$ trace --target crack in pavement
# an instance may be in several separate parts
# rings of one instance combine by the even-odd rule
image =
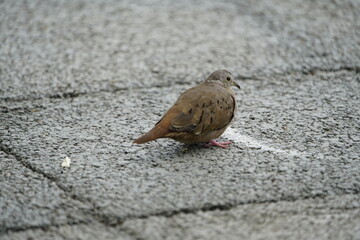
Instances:
[[[81,221],[71,221],[59,224],[53,223],[55,224],[50,224],[34,225],[30,225],[11,227],[5,227],[7,228],[0,227],[0,237],[2,233],[3,234],[10,232],[20,232],[30,230],[39,230],[39,229],[43,230],[47,230],[51,227],[73,226],[78,225],[87,225],[92,222],[87,221],[83,221],[79,220]]]
[[[260,201],[255,200],[241,201],[231,203],[217,204],[212,205],[210,204],[205,204],[204,206],[192,208],[182,208],[174,210],[166,210],[148,213],[148,214],[131,215],[123,216],[123,217],[106,214],[98,214],[98,221],[108,226],[114,226],[121,225],[125,222],[129,220],[143,219],[147,219],[153,217],[161,217],[170,218],[177,215],[182,214],[195,214],[199,212],[225,211],[228,211],[234,208],[241,206],[253,204],[257,205],[264,204],[284,202],[293,202],[306,200],[313,199],[323,199],[328,195],[317,194],[309,196],[304,196],[300,198],[296,198],[291,196],[278,198],[279,199],[268,199]],[[357,192],[353,194],[345,194],[348,195],[360,195]],[[346,210],[356,209],[360,207],[356,207]]]
[[[24,160],[10,149],[11,148],[6,147],[0,140],[0,150],[10,156],[13,156],[15,159],[17,161],[26,168],[31,170],[33,172],[41,175],[45,178],[55,183],[57,187],[58,187],[69,197],[73,200],[81,203],[90,206],[89,210],[79,209],[85,216],[89,216],[92,218],[89,220],[70,221],[62,224],[49,224],[30,226],[26,226],[10,227],[0,226],[0,236],[9,232],[19,232],[28,230],[41,229],[45,230],[51,227],[59,227],[61,226],[72,225],[89,224],[96,221],[107,226],[114,226],[113,224],[109,224],[109,221],[104,220],[109,218],[105,215],[98,212],[95,204],[90,201],[87,201],[77,195],[72,193],[71,189],[59,183],[57,178],[40,170]],[[127,234],[131,235],[133,234],[126,229],[119,229]]]
[[[313,199],[322,199],[326,197],[325,195],[315,195],[313,196],[307,196],[300,198],[292,198],[292,197],[276,199],[271,199],[260,201],[251,200],[247,201],[241,201],[236,203],[232,203],[213,205],[205,205],[201,207],[195,208],[185,208],[174,210],[168,210],[160,211],[142,215],[130,215],[122,217],[106,214],[93,213],[94,220],[106,226],[112,227],[119,226],[119,230],[136,238],[138,238],[128,229],[121,227],[126,221],[130,220],[143,219],[147,219],[153,217],[161,217],[170,218],[182,214],[195,214],[199,212],[226,211],[230,210],[237,207],[252,204],[256,204],[256,205],[273,203],[284,202],[293,202],[306,200]],[[71,222],[60,224],[48,224],[32,226],[9,227],[4,231],[0,231],[0,235],[3,233],[11,231],[12,232],[17,232],[24,231],[32,229],[41,229],[46,230],[52,227],[58,227],[70,225],[87,225],[93,223],[93,221],[79,221],[75,222]],[[351,211],[360,207],[353,207],[351,208],[341,208],[339,209]],[[360,193],[354,194],[345,194],[348,195],[359,195]]]
[[[57,182],[57,178],[51,175],[44,172],[30,164],[29,162],[22,160],[22,158],[15,153],[9,148],[7,147],[0,141],[0,150],[11,156],[13,156],[20,164],[29,169],[35,173],[39,174],[51,181],[55,183],[61,190],[66,191],[66,192],[70,190],[69,188],[62,185]]]
[[[332,72],[341,72],[339,71],[355,72],[356,74],[360,73],[360,66],[341,66],[337,68],[325,68],[314,66],[316,67],[312,67],[301,70],[292,71],[288,71],[281,73],[277,73],[269,75],[268,77],[275,76],[282,76],[289,75],[293,74],[300,73],[304,75],[314,75],[318,73],[319,72],[327,73]]]
[[[176,82],[172,82],[159,85],[160,84],[151,84],[146,86],[136,87],[123,87],[125,88],[115,87],[103,88],[96,91],[89,91],[79,92],[75,90],[70,92],[65,92],[54,94],[46,94],[42,96],[36,97],[30,97],[32,96],[24,97],[0,97],[0,101],[8,102],[9,101],[14,102],[31,101],[49,98],[50,99],[63,99],[74,98],[85,95],[90,95],[99,93],[103,92],[108,93],[114,93],[122,91],[137,90],[144,89],[159,88],[163,88],[170,87],[175,85],[180,86],[185,85],[189,85],[192,83],[190,82],[174,81]],[[275,76],[282,76],[294,74],[299,73],[306,75],[313,75],[319,72],[334,72],[343,71],[354,72],[358,74],[360,73],[360,66],[341,66],[335,69],[330,68],[312,67],[307,69],[301,70],[291,71],[280,73],[275,73],[268,75],[260,76],[247,75],[243,75],[239,74],[235,75],[235,79],[250,80],[261,81],[265,78],[269,78]]]
[[[44,94],[43,96],[35,97],[30,97],[32,96],[26,97],[5,97],[1,98],[0,96],[0,101],[9,102],[16,102],[31,101],[44,99],[48,98],[49,99],[69,99],[74,98],[85,95],[90,95],[99,93],[103,92],[114,93],[121,91],[126,91],[132,89],[143,89],[142,88],[138,87],[140,88],[119,88],[105,89],[107,88],[96,90],[98,91],[88,91],[80,92],[75,90],[70,92],[65,92],[54,94]],[[151,88],[151,87],[152,86],[148,87]]]
[[[360,66],[341,66],[337,68],[324,68],[315,66],[313,67],[307,68],[300,70],[294,70],[292,71],[290,70],[282,72],[269,74],[265,75],[259,75],[255,77],[249,76],[244,76],[240,74],[236,75],[234,79],[250,80],[254,80],[263,81],[265,77],[266,78],[270,78],[278,76],[283,76],[297,74],[310,75],[314,75],[319,73],[320,72],[324,73],[335,72],[345,71],[350,72],[354,72],[359,75],[360,71]]]
[[[306,74],[304,75],[311,74],[316,74],[316,72],[331,72],[346,71],[358,73],[360,73],[360,66],[341,66],[337,68],[330,68],[314,67],[310,67],[312,68],[302,70],[301,73]]]
[[[79,196],[75,194],[73,194],[70,187],[67,187],[60,183],[56,177],[46,173],[46,172],[42,171],[23,159],[15,153],[9,148],[7,147],[0,141],[0,150],[10,156],[13,156],[21,165],[35,173],[40,175],[54,183],[60,189],[70,198],[75,201],[79,202],[84,205],[89,206],[91,206],[88,208],[92,209],[93,204],[92,203],[85,200]],[[80,211],[86,216],[92,216],[93,218],[93,212],[88,210],[81,209],[78,211]],[[83,222],[81,221],[78,222],[86,223],[86,221]],[[5,229],[6,233],[9,230]]]
[[[317,194],[309,196],[304,196],[300,198],[295,198],[291,196],[277,198],[275,199],[268,199],[260,201],[254,200],[240,201],[217,204],[205,204],[202,206],[191,208],[184,208],[172,210],[166,210],[135,215],[119,216],[103,213],[92,203],[83,199],[79,196],[75,194],[72,194],[70,188],[64,186],[59,183],[55,177],[43,172],[22,159],[15,153],[0,142],[0,150],[12,156],[24,166],[34,172],[42,175],[46,178],[52,181],[72,199],[81,202],[82,204],[91,205],[90,210],[80,210],[86,215],[92,217],[90,221],[82,221],[59,224],[34,226],[12,227],[5,229],[5,232],[12,231],[22,231],[30,229],[39,229],[53,226],[57,226],[73,224],[89,224],[94,220],[107,226],[113,226],[122,225],[126,220],[143,219],[147,219],[151,217],[156,217],[156,216],[169,218],[181,214],[195,214],[199,212],[226,211],[240,206],[252,204],[262,204],[282,202],[294,202],[300,200],[324,198],[327,196],[322,194]],[[247,139],[251,141],[246,143],[250,146],[260,146],[263,148],[282,154],[299,154],[296,152],[288,152],[284,150],[270,147],[258,141],[243,135],[241,135],[239,139],[243,142]],[[229,136],[236,135],[236,131],[230,128],[230,130],[227,135]],[[127,229],[119,229],[126,233],[131,234],[125,230]],[[350,195],[356,195],[360,194],[359,192]]]
[[[89,224],[93,220],[103,224],[107,226],[112,226],[111,224],[107,224],[107,222],[102,220],[96,210],[95,204],[90,202],[83,199],[79,196],[75,194],[73,194],[70,188],[63,185],[59,183],[57,178],[46,173],[33,166],[29,163],[21,159],[22,158],[12,151],[12,150],[5,146],[0,142],[0,151],[2,151],[8,155],[12,156],[22,165],[26,168],[36,173],[41,175],[52,182],[54,182],[64,193],[66,195],[73,200],[85,205],[90,206],[89,210],[79,209],[85,216],[90,216],[91,220],[80,220],[76,222],[70,222],[62,224],[47,224],[35,226],[30,226],[8,227],[0,227],[0,236],[4,233],[8,233],[9,231],[16,232],[25,231],[31,229],[47,229],[53,226],[55,227],[60,226],[70,225]]]

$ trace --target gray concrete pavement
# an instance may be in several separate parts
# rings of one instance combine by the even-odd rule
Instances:
[[[166,1],[147,1],[134,3],[130,1],[4,1],[0,3],[0,123],[0,239],[297,239],[360,239],[360,109],[360,1],[231,1],[202,3],[188,0],[177,3]],[[184,145],[170,140],[160,140],[143,145],[132,145],[132,140],[152,127],[182,91],[200,82],[211,72],[224,67],[236,75],[256,76],[261,80],[244,80],[239,82],[243,89],[237,92],[239,109],[236,119],[222,138],[234,141],[230,149],[204,148]],[[67,155],[72,161],[70,168],[61,168],[61,162]]]

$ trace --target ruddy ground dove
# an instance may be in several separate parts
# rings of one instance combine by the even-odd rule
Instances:
[[[202,83],[194,87],[189,89],[182,94],[175,103],[165,114],[157,124],[148,132],[134,141],[134,143],[140,144],[160,138],[170,138],[186,144],[203,143],[209,143],[205,146],[216,146],[226,148],[232,142],[217,142],[214,139],[222,135],[233,119],[236,109],[235,92],[230,88],[233,86],[240,87],[235,81],[231,73],[225,70],[219,70],[214,72]]]

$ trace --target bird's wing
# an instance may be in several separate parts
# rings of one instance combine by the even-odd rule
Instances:
[[[213,86],[205,85],[200,85],[190,89],[182,94],[172,108],[167,113],[177,112],[176,115],[172,115],[172,119],[168,122],[170,132],[190,132],[196,135],[200,135],[210,131],[222,129],[230,123],[234,116],[235,106],[235,100],[232,94],[224,88],[214,88]],[[168,113],[163,118],[167,118]]]

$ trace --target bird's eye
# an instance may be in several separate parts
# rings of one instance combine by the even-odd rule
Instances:
[[[232,79],[229,77],[225,78],[229,81]]]

